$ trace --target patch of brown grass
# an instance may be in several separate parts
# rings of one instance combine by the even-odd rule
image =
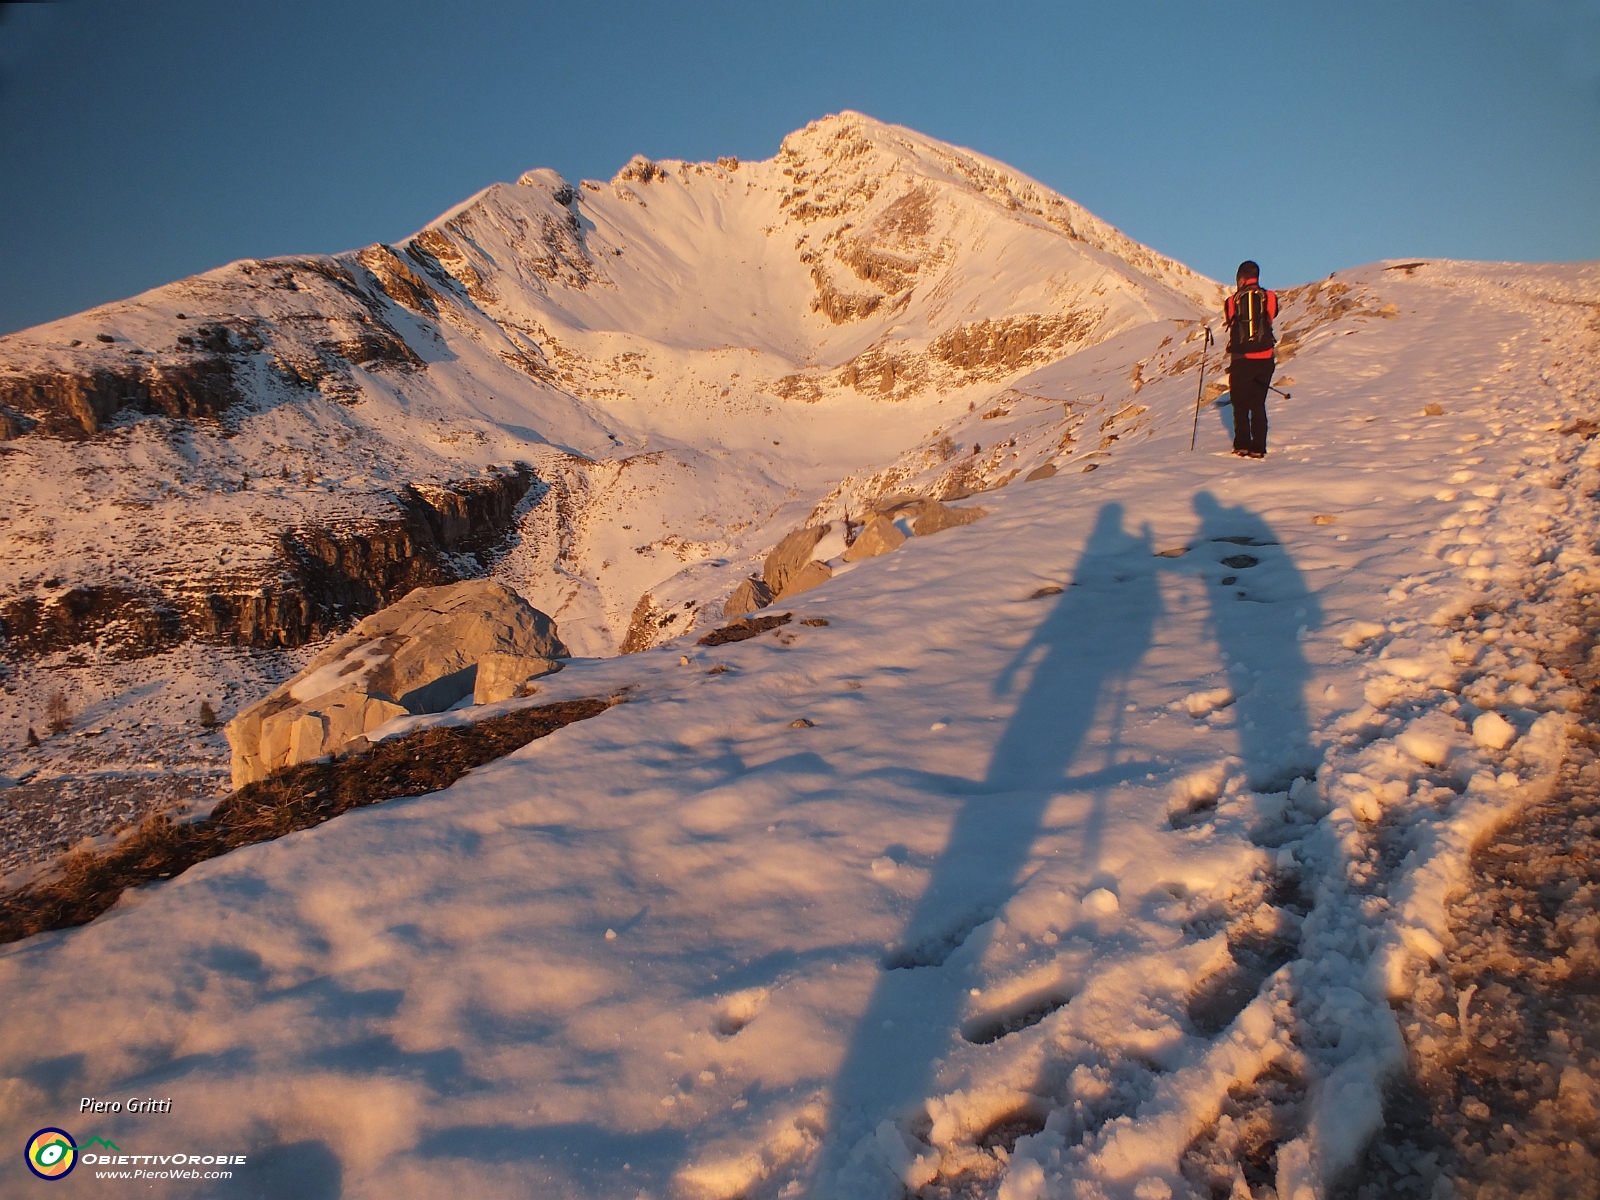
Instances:
[[[59,734],[70,728],[72,723],[72,714],[69,703],[64,693],[58,690],[52,693],[47,702],[47,726],[52,734]]]
[[[600,715],[619,699],[582,699],[526,709],[467,725],[432,728],[382,742],[367,750],[334,761],[302,764],[232,792],[206,819],[180,825],[161,813],[146,820],[134,833],[106,849],[70,853],[61,860],[59,877],[0,898],[0,945],[42,932],[85,924],[109,909],[127,888],[174,876],[198,863],[233,850],[318,825],[351,809],[442,790],[472,769],[502,757],[569,724]]]
[[[706,633],[697,641],[698,645],[715,646],[749,639],[791,622],[793,613],[786,613],[763,616],[740,618],[727,625]]]

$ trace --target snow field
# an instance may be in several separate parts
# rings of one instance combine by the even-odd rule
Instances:
[[[627,658],[581,661],[549,680],[540,701],[629,690],[629,702],[472,773],[446,793],[388,804],[222,858],[132,895],[91,926],[0,949],[0,994],[27,997],[0,1028],[6,1136],[22,1137],[88,1095],[161,1086],[177,1098],[168,1129],[259,1149],[269,1185],[333,1163],[349,1196],[471,1191],[477,1196],[882,1197],[949,1186],[1012,1200],[1196,1195],[1190,1159],[1229,1096],[1273,1071],[1295,1089],[1302,1119],[1277,1144],[1275,1190],[1293,1200],[1320,1196],[1380,1120],[1380,1090],[1403,1050],[1388,1002],[1430,967],[1471,842],[1545,785],[1559,759],[1570,695],[1552,660],[1564,634],[1533,602],[1590,586],[1598,452],[1557,432],[1594,400],[1584,311],[1539,298],[1589,286],[1593,269],[1432,266],[1408,280],[1372,267],[1349,273],[1399,314],[1332,321],[1287,364],[1297,399],[1273,404],[1273,456],[1254,464],[1223,456],[1217,409],[1204,412],[1201,450],[1187,453],[1195,377],[1163,377],[1139,390],[1151,431],[1101,466],[984,494],[982,521],[909,543],[797,599],[794,623],[752,641],[705,649],[686,639]],[[1028,385],[1059,400],[1102,388],[1111,364],[1065,360]],[[150,1132],[126,1119],[89,1132],[132,1142]]]

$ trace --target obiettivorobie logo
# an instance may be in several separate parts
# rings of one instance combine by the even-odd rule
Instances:
[[[68,1176],[77,1164],[79,1150],[70,1133],[60,1128],[46,1128],[38,1131],[29,1138],[26,1151],[26,1159],[31,1172],[41,1179],[56,1180]],[[97,1138],[91,1140],[91,1144],[98,1142],[102,1145],[112,1145]]]
[[[150,1178],[202,1178],[199,1173],[167,1170],[155,1171],[143,1169],[146,1164],[163,1168],[246,1164],[246,1155],[152,1154],[125,1154],[117,1144],[96,1136],[79,1146],[66,1130],[52,1127],[39,1130],[29,1138],[25,1156],[30,1170],[39,1178],[50,1181],[64,1178],[79,1164],[102,1166],[139,1166],[140,1170],[124,1173],[114,1173],[109,1177]],[[204,1178],[231,1178],[231,1172],[208,1172]]]

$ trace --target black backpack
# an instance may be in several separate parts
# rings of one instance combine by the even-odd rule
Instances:
[[[1239,355],[1270,350],[1275,346],[1276,340],[1267,306],[1267,292],[1258,286],[1250,285],[1239,291],[1234,298],[1234,312],[1230,330],[1229,353]]]

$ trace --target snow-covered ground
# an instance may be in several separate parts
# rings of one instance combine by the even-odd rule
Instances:
[[[1233,1163],[1223,1105],[1288,1095],[1272,1181],[1279,1197],[1310,1200],[1361,1151],[1404,1047],[1390,1007],[1440,953],[1445,907],[1473,839],[1548,784],[1578,696],[1539,660],[1562,643],[1561,627],[1500,636],[1531,579],[1592,589],[1600,448],[1561,430],[1595,414],[1600,268],[1431,264],[1355,269],[1287,306],[1293,401],[1273,400],[1271,457],[1255,463],[1226,456],[1225,409],[1206,408],[1195,453],[1188,450],[1197,376],[1176,359],[1192,326],[1137,329],[1015,381],[1005,414],[973,410],[949,432],[1011,451],[1091,419],[1055,476],[981,494],[985,518],[863,562],[792,604],[796,622],[758,639],[708,650],[685,638],[637,655],[575,662],[539,699],[630,691],[630,702],[472,773],[447,792],[363,810],[139,890],[94,924],[0,949],[0,1139],[55,1124],[134,1154],[246,1153],[250,1160],[215,1190],[158,1181],[152,1194],[758,1198],[788,1196],[1182,1197]],[[80,1098],[172,1097],[170,1115],[79,1115]]]

